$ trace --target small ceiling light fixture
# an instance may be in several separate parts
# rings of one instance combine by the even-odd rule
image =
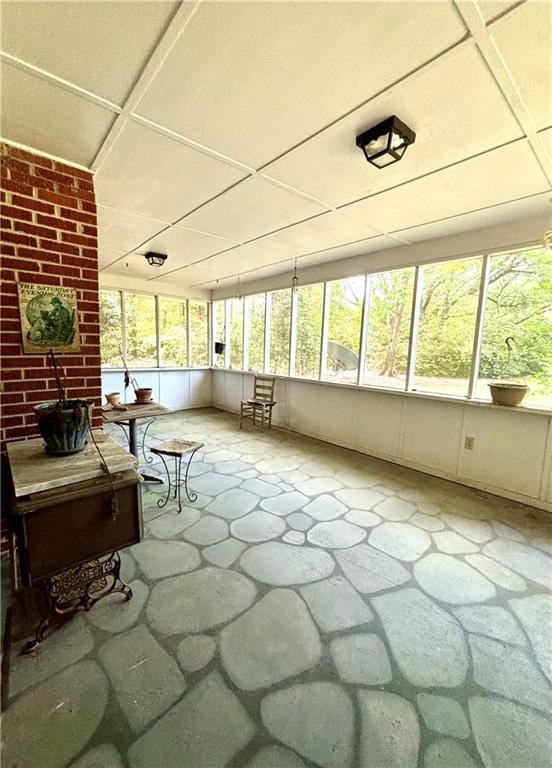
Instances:
[[[356,145],[362,149],[368,162],[379,168],[383,168],[400,160],[410,144],[414,143],[416,134],[411,129],[395,116],[392,116],[356,137]]]
[[[168,255],[154,252],[148,252],[145,254],[145,258],[150,266],[162,267],[167,258]]]
[[[298,284],[299,282],[297,274],[297,259],[295,259],[292,280],[292,293],[296,293],[298,288]]]

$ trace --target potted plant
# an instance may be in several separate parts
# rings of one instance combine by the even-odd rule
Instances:
[[[92,401],[77,399],[69,399],[59,373],[55,357],[51,349],[48,353],[54,373],[58,390],[58,400],[39,404],[34,407],[40,433],[46,444],[45,450],[52,455],[63,456],[74,454],[82,451],[86,447],[88,434],[90,430],[91,419]]]
[[[528,385],[506,381],[496,381],[489,383],[491,392],[492,402],[496,404],[508,406],[516,406],[520,405],[529,389]],[[514,337],[506,337],[505,344],[507,348],[507,369],[510,370],[511,364],[511,356],[513,351],[512,344],[514,341]]]

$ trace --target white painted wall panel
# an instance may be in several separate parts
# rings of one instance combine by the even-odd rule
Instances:
[[[358,391],[355,425],[354,442],[359,449],[367,453],[374,453],[391,457],[399,457],[400,447],[401,417],[403,404],[402,397],[373,392]]]
[[[212,374],[210,370],[207,369],[189,370],[190,399],[189,403],[191,407],[196,406],[202,406],[209,405],[213,402],[212,393]]]
[[[356,404],[355,392],[342,388],[319,387],[320,393],[319,428],[321,436],[328,441],[350,446],[355,444],[354,432]]]
[[[508,410],[485,408],[467,408],[465,420],[465,434],[475,437],[474,451],[462,450],[460,473],[463,477],[496,487],[518,492],[536,498],[540,490],[546,446],[547,428],[547,419],[539,416],[525,413],[514,413]]]
[[[456,473],[458,458],[458,440],[462,430],[462,421],[464,406],[460,404],[413,398],[402,398],[404,402],[402,450],[402,456],[407,460],[428,468],[438,469],[450,473]]]
[[[159,402],[171,409],[183,409],[189,407],[190,403],[190,380],[189,371],[163,371],[159,373],[160,385],[160,393]]]
[[[293,380],[288,382],[288,423],[290,428],[296,431],[315,436],[320,435],[320,386],[315,383],[302,382]]]

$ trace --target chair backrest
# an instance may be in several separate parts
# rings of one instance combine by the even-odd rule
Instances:
[[[256,400],[268,402],[273,401],[275,379],[265,376],[255,376],[254,389],[254,399]]]

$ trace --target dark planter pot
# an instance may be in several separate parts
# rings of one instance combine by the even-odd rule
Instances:
[[[58,401],[38,404],[34,408],[38,423],[39,430],[46,444],[46,451],[50,454],[60,456],[75,454],[82,451],[86,446],[90,426],[93,403],[81,400],[66,400],[63,404]]]

